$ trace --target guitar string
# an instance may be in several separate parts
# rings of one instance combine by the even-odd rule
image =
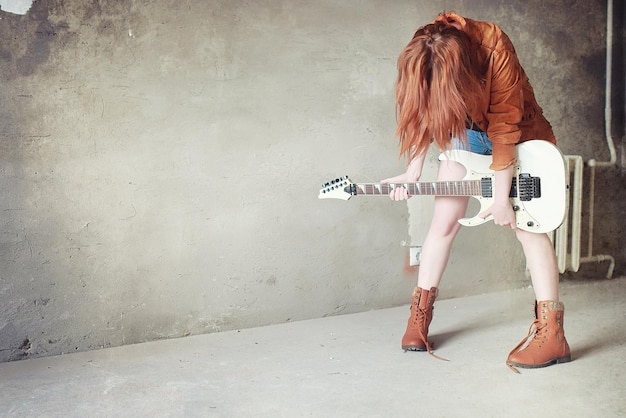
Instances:
[[[446,181],[432,182],[410,183],[406,184],[400,183],[381,184],[379,183],[362,183],[356,185],[357,190],[357,194],[374,195],[388,195],[391,190],[399,186],[406,187],[410,194],[415,195],[436,195],[459,196],[469,196],[482,195],[483,189],[480,180],[465,180],[463,181]]]

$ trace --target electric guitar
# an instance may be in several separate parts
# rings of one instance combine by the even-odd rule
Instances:
[[[517,163],[514,167],[514,172],[509,196],[516,216],[516,226],[521,229],[537,233],[549,232],[559,227],[564,220],[569,190],[569,177],[562,154],[556,146],[544,140],[530,140],[516,146]],[[353,196],[362,195],[388,196],[391,191],[398,187],[406,188],[410,196],[415,195],[448,196],[471,196],[480,202],[480,213],[489,208],[493,202],[494,172],[488,168],[492,160],[491,156],[477,154],[462,150],[452,150],[440,154],[439,159],[443,164],[447,160],[458,162],[466,168],[467,173],[463,180],[457,181],[416,182],[412,183],[367,183],[355,184],[346,176],[324,183],[319,193],[319,199],[333,198],[348,200]],[[491,216],[483,219],[477,216],[460,219],[459,223],[466,226],[476,226],[492,220]]]

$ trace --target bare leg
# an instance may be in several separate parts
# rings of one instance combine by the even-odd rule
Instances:
[[[522,245],[527,261],[536,298],[537,301],[559,301],[559,278],[556,257],[553,245],[547,234],[538,234],[517,229],[516,236]]]
[[[442,197],[435,197],[434,212],[431,224],[423,245],[418,276],[418,287],[425,289],[438,286],[448,261],[452,244],[456,235],[461,227],[457,220],[464,216],[468,205],[468,197]],[[438,181],[447,181],[460,180],[465,176],[466,170],[461,164],[450,161],[442,161],[439,166]]]

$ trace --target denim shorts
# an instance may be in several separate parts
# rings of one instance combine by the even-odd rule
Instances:
[[[470,152],[485,155],[492,155],[492,142],[487,136],[486,132],[478,131],[467,129],[467,144],[455,138],[453,142],[453,149],[469,150]]]

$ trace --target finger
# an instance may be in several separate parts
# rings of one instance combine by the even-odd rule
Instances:
[[[399,201],[408,199],[408,194],[407,190],[403,187],[395,187],[390,191],[389,195],[392,200]]]
[[[389,195],[392,200],[396,201],[401,200],[401,196],[398,193],[398,188],[394,188],[390,191]]]

